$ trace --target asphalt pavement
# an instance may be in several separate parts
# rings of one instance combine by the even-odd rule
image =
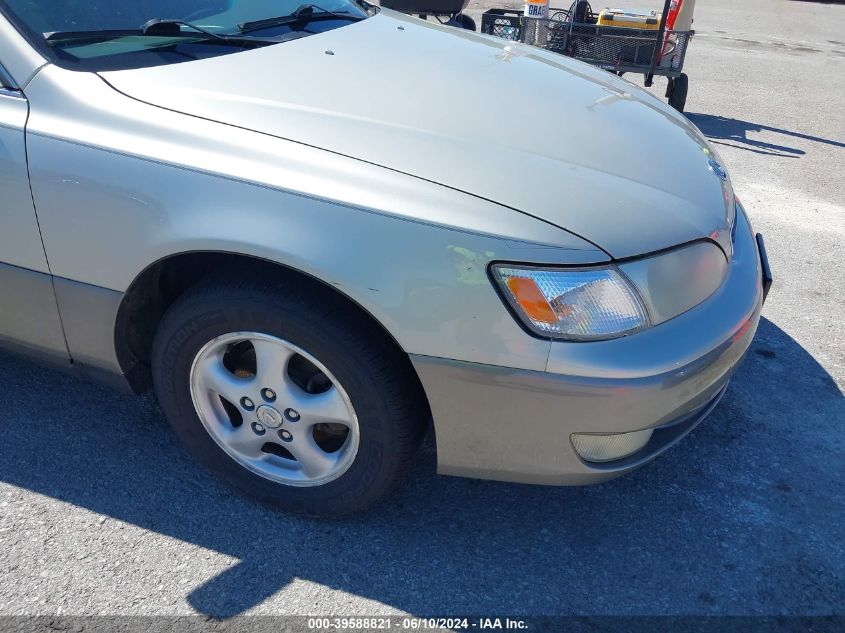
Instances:
[[[152,397],[125,396],[3,355],[0,366],[0,614],[195,614],[474,614],[487,615],[622,614],[845,615],[845,397],[845,4],[780,0],[698,0],[695,37],[686,62],[690,77],[689,116],[717,146],[756,229],[764,234],[776,279],[753,347],[715,413],[679,445],[636,473],[597,487],[550,488],[437,477],[433,443],[425,445],[406,487],[372,513],[344,522],[315,521],[289,516],[253,503],[208,476],[179,445]]]

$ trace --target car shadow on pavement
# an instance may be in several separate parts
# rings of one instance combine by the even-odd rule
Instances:
[[[785,145],[766,142],[748,137],[748,132],[757,133],[768,132],[795,139],[800,139],[825,144],[845,149],[845,142],[842,142],[742,120],[715,115],[695,113],[686,113],[687,118],[698,127],[707,138],[717,143],[762,154],[782,157],[797,158],[807,153],[803,150]]]
[[[344,521],[317,521],[286,515],[245,499],[209,477],[180,447],[150,396],[138,400],[6,357],[0,358],[1,481],[236,558],[238,562],[203,584],[186,588],[187,600],[197,612],[214,617],[232,617],[260,604],[298,577],[418,615],[471,613],[524,615],[583,614],[833,613],[841,610],[845,576],[840,544],[845,541],[843,463],[845,400],[833,378],[792,338],[765,319],[754,344],[718,409],[681,444],[638,472],[597,487],[559,488],[507,484],[436,476],[434,447],[427,443],[406,487],[369,514]],[[297,603],[300,611],[340,613],[342,605]]]

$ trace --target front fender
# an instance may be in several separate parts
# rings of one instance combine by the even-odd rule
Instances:
[[[555,263],[590,263],[607,260],[607,255],[577,237],[525,214],[410,176],[303,145],[157,108],[124,97],[93,75],[49,67],[37,75],[28,90],[32,110],[27,137],[33,192],[52,272],[58,277],[122,293],[150,263],[181,253],[203,251],[237,253],[273,261],[322,279],[366,308],[407,352],[528,369],[543,369],[548,355],[548,342],[527,336],[503,307],[486,276],[486,265],[494,259]]]

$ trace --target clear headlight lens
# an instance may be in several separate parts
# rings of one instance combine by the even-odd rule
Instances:
[[[528,327],[540,335],[573,340],[596,340],[616,338],[643,329],[649,325],[649,317],[640,299],[623,276],[613,268],[566,270],[542,269],[495,264],[492,268],[493,275],[515,312]]]
[[[657,255],[619,264],[620,270],[634,286],[648,309],[652,325],[658,325],[688,311],[715,293],[728,274],[728,262],[722,249],[713,242],[701,241]]]

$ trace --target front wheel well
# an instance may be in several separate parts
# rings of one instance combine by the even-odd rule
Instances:
[[[117,316],[114,335],[116,355],[121,368],[133,391],[141,393],[149,389],[152,383],[151,358],[153,343],[160,321],[174,301],[199,282],[215,275],[224,276],[250,275],[257,279],[296,284],[298,288],[308,288],[309,292],[322,293],[339,303],[365,327],[372,328],[405,359],[422,392],[422,386],[410,361],[395,338],[362,306],[330,284],[298,270],[260,258],[232,253],[204,252],[194,252],[175,255],[154,263],[137,276],[123,297]]]

